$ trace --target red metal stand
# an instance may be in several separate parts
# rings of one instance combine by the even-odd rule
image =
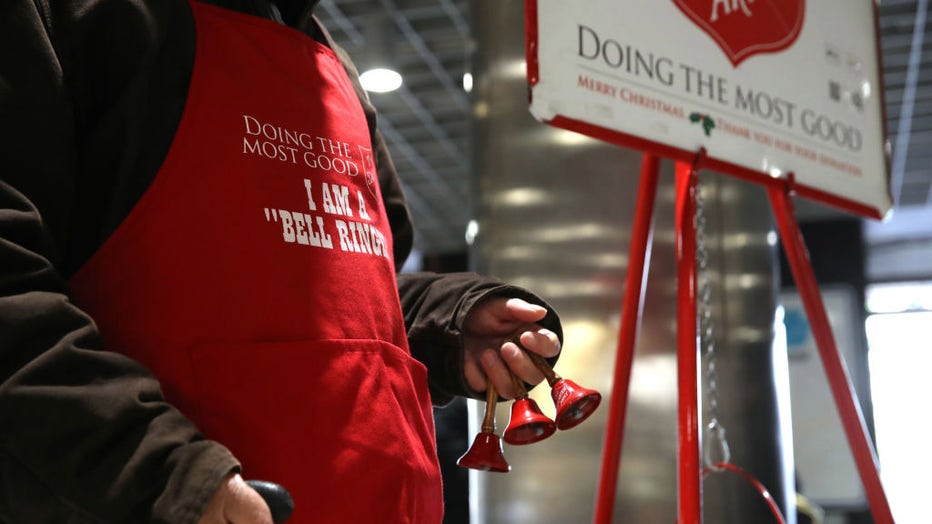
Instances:
[[[696,207],[697,173],[705,152],[701,149],[692,163],[676,161],[676,241],[678,292],[678,505],[677,524],[700,524],[702,520],[702,473],[700,432],[701,416],[699,400],[699,352],[696,307]],[[791,174],[786,185],[762,184],[767,188],[781,238],[809,320],[835,401],[865,489],[875,522],[879,524],[895,524],[878,473],[876,455],[867,433],[863,417],[833,337],[825,309],[803,239],[796,222],[790,195],[794,179]],[[653,214],[659,170],[659,157],[644,152],[624,293],[613,386],[607,424],[595,511],[594,524],[608,524],[612,518],[620,461],[633,357],[643,304],[643,290],[647,282]]]
[[[643,289],[646,285],[651,247],[652,219],[659,173],[659,158],[649,153],[643,153],[641,171],[628,263],[624,293],[612,392],[610,401],[594,520],[598,524],[609,524],[613,513],[623,437],[632,364],[643,304]]]
[[[866,430],[865,423],[849,378],[838,351],[804,241],[796,221],[791,195],[793,180],[791,176],[785,187],[768,187],[768,193],[787,258],[809,321],[835,402],[864,487],[874,519],[879,524],[893,524],[894,520],[878,474],[876,455]]]

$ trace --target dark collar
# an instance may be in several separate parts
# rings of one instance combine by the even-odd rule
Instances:
[[[311,15],[319,0],[201,0],[206,3],[252,15],[274,19],[293,27],[301,25]]]

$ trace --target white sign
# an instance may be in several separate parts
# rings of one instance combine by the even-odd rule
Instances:
[[[528,0],[528,78],[532,88],[531,112],[539,120],[608,141],[687,161],[704,147],[708,160],[705,167],[764,183],[792,176],[797,193],[867,216],[881,218],[892,206],[877,44],[876,7],[871,0]]]

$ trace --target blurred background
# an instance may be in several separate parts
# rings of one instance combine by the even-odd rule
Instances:
[[[557,368],[566,376],[578,376],[608,396],[640,158],[638,154],[536,123],[527,112],[522,1],[410,0],[321,0],[316,12],[337,41],[352,54],[360,72],[380,68],[397,71],[401,84],[371,87],[370,96],[404,184],[416,225],[415,251],[406,267],[439,271],[479,270],[530,287],[560,310],[566,329],[566,354]],[[931,428],[923,404],[932,394],[927,375],[932,359],[932,102],[932,44],[925,0],[882,0],[877,7],[895,211],[884,221],[864,220],[812,202],[798,201],[797,212],[838,342],[879,454],[882,477],[898,523],[928,523],[928,511],[922,509],[924,474],[932,465],[922,446]],[[766,482],[788,514],[798,500],[814,506],[812,518],[835,524],[871,522],[863,492],[831,402],[792,280],[782,257],[762,190],[714,174],[702,175],[709,229],[710,266],[723,411],[735,458]],[[672,249],[671,165],[664,163],[655,216],[654,251],[635,368],[616,509],[616,522],[672,522],[675,515],[675,284]],[[437,411],[442,460],[447,480],[447,522],[583,522],[591,519],[604,419],[527,449],[505,449],[515,470],[506,476],[472,475],[452,464],[473,437],[466,402]],[[706,522],[767,522],[755,494],[743,484],[711,479],[706,484]],[[508,420],[503,407],[498,424]]]

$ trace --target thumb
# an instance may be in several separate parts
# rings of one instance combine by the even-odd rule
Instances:
[[[223,516],[226,521],[232,524],[273,524],[271,513],[262,497],[245,482],[239,474],[235,474],[227,480],[225,488],[227,491],[223,507]]]
[[[505,308],[509,316],[515,320],[532,323],[543,319],[547,313],[547,309],[542,306],[530,303],[520,298],[509,298],[505,303]]]
[[[230,473],[222,482],[208,505],[198,524],[273,524],[272,515],[261,496],[253,489],[236,473]]]
[[[547,313],[547,309],[541,306],[536,305],[519,298],[510,298],[497,297],[484,300],[477,304],[465,319],[464,330],[467,334],[482,336],[489,335],[498,336],[509,333],[522,324],[532,324],[545,317]]]

